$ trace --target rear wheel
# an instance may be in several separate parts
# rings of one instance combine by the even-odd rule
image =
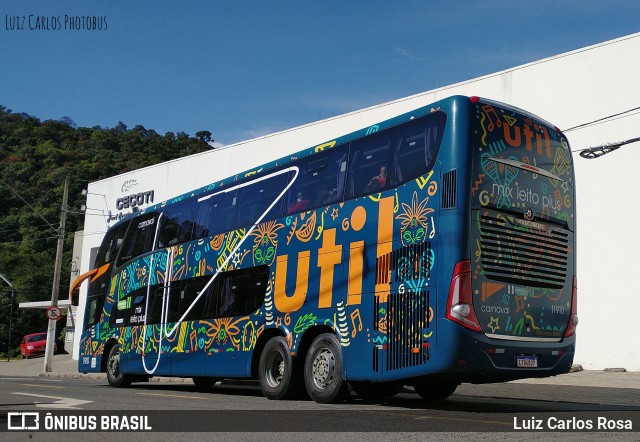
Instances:
[[[287,342],[283,337],[277,336],[268,341],[263,350],[260,356],[258,374],[259,384],[263,394],[266,398],[275,400],[290,397],[293,393],[292,383],[293,369],[292,359]]]
[[[443,382],[445,383],[433,384],[421,384],[413,386],[415,390],[424,400],[431,401],[440,401],[446,399],[453,394],[459,384],[452,382]]]
[[[132,380],[131,375],[126,375],[120,371],[120,356],[119,345],[115,344],[110,350],[107,361],[107,379],[110,386],[118,388],[130,386]]]
[[[334,334],[326,333],[320,335],[314,340],[309,349],[305,360],[304,371],[304,378],[308,395],[315,401],[319,403],[337,403],[341,402],[345,399],[349,392],[348,385],[344,380],[342,376],[343,367],[340,343]]]
[[[404,384],[400,382],[352,382],[351,385],[357,394],[362,398],[366,400],[371,400],[387,398],[395,396],[404,388]]]

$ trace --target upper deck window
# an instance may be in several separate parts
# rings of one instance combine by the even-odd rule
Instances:
[[[301,212],[325,205],[331,204],[341,199],[343,194],[345,181],[348,150],[348,145],[342,145],[317,155],[314,155],[300,159],[292,164],[299,168],[299,173],[295,183],[290,187],[286,200],[286,215]]]
[[[194,234],[194,239],[197,239],[209,236],[213,236],[219,233],[227,232],[234,229],[234,219],[237,206],[237,190],[226,192],[222,192],[200,201],[196,203]]]
[[[390,150],[391,142],[389,130],[354,141],[351,145],[349,165],[349,174],[347,190],[347,198],[353,198],[373,193],[382,191],[389,188],[388,176],[390,159]]]
[[[191,240],[192,231],[194,227],[193,218],[195,208],[193,199],[187,199],[179,202],[167,205],[164,210],[161,222],[162,224],[159,232],[157,248],[167,247],[186,242]]]
[[[139,256],[152,250],[156,229],[158,215],[154,212],[136,217],[131,220],[129,228],[125,236],[119,256],[117,265],[119,266],[131,259]]]
[[[260,179],[258,175],[253,181],[239,189],[239,196],[240,206],[236,215],[236,227],[242,227],[255,224],[259,220],[262,222],[281,217],[284,198],[280,196],[287,187],[289,174],[284,172],[279,173],[271,171],[261,176],[267,176],[268,178]]]
[[[413,120],[397,129],[395,133],[394,170],[392,174],[394,184],[404,183],[420,176],[432,169],[439,151],[446,119],[446,115],[440,111],[420,118]]]

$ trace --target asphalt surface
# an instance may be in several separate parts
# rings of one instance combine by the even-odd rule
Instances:
[[[556,385],[594,387],[619,388],[632,389],[640,389],[640,372],[617,371],[609,370],[602,371],[592,370],[582,370],[578,367],[570,373],[549,378],[535,379],[527,379],[511,382],[515,383]],[[82,374],[77,371],[77,361],[72,359],[71,354],[54,355],[51,366],[52,372],[44,372],[44,357],[39,357],[23,360],[0,361],[0,376],[41,376],[55,378],[81,378],[105,380],[107,376],[103,373],[96,373]],[[192,379],[170,378],[155,377],[150,381],[165,382],[187,382],[192,383]]]

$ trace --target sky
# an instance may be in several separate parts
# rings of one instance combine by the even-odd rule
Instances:
[[[340,0],[3,0],[0,5],[0,105],[17,112],[25,112],[42,120],[70,117],[79,127],[114,127],[121,121],[131,128],[139,124],[158,133],[210,131],[217,142],[225,145],[294,127],[499,71],[630,34],[640,32],[640,2],[636,0],[532,0],[526,1]]]

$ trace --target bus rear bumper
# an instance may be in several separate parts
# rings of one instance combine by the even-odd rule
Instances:
[[[440,361],[441,373],[453,374],[463,382],[479,383],[553,376],[570,372],[575,353],[575,335],[557,342],[518,341],[489,338],[483,334],[465,330],[458,330],[459,336],[457,351],[452,351]],[[461,327],[451,324],[457,328]]]

